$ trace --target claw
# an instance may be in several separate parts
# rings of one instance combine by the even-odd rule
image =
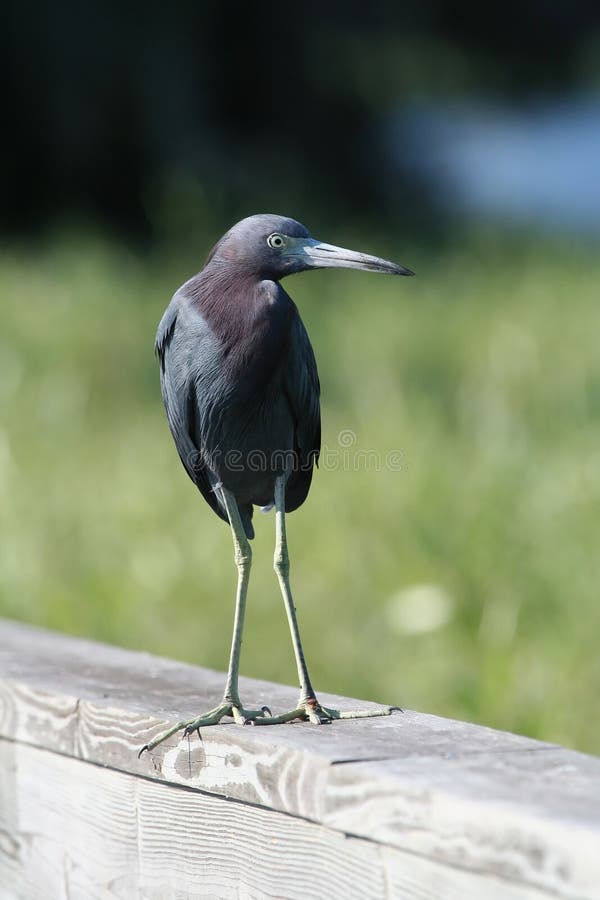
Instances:
[[[272,717],[271,709],[268,706],[264,705],[259,709],[263,716],[253,715],[245,717],[242,724],[245,725],[254,725],[256,720],[265,716]]]
[[[179,730],[183,730],[183,736],[187,737],[196,731],[201,740],[201,728],[219,723],[224,716],[232,716],[238,725],[271,725],[288,723],[296,720],[307,721],[316,725],[330,725],[335,720],[387,716],[396,711],[403,712],[401,707],[382,707],[377,709],[347,710],[342,711],[321,706],[316,697],[300,700],[298,707],[286,713],[273,716],[269,707],[265,705],[258,710],[246,710],[247,715],[243,715],[244,710],[242,706],[234,706],[229,699],[224,701],[217,707],[189,722],[180,722],[142,747],[138,754],[138,760],[145,752],[150,751]]]
[[[226,716],[232,716],[237,724],[242,725],[248,724],[256,718],[263,718],[266,712],[271,713],[267,706],[259,710],[245,710],[237,700],[235,705],[228,697],[218,706],[188,722],[179,722],[153,740],[143,746],[139,752],[138,759],[145,752],[153,749],[165,740],[180,731],[184,732],[182,737],[187,737],[196,732],[201,740],[201,728],[217,724]]]
[[[307,716],[310,722],[318,725],[331,724],[333,720],[333,716],[329,712],[329,711],[319,705],[307,705],[306,710]]]

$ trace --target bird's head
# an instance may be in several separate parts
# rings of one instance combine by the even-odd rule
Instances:
[[[217,243],[209,256],[208,262],[241,268],[260,277],[277,281],[287,275],[315,268],[350,268],[395,275],[414,275],[410,269],[378,257],[328,244],[313,238],[305,227],[293,219],[271,214],[263,214],[245,218],[232,227]]]

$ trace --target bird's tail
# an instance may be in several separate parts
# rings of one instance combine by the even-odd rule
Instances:
[[[227,511],[223,501],[220,489],[223,485],[216,475],[207,469],[207,475],[210,486],[207,493],[202,492],[217,515],[229,525],[229,519]],[[247,538],[250,540],[254,539],[255,534],[252,522],[253,511],[253,507],[252,503],[242,504],[238,503],[238,507],[243,527]]]
[[[253,505],[249,503],[244,505],[239,505],[240,515],[247,539],[251,540],[256,536],[252,522],[253,510]]]

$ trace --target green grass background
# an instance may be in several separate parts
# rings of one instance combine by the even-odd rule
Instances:
[[[417,270],[417,279],[396,279],[344,272],[310,273],[287,280],[314,343],[322,380],[324,439],[329,461],[316,475],[308,502],[289,518],[292,577],[307,657],[317,688],[467,719],[600,753],[597,700],[600,694],[600,341],[600,260],[591,250],[565,243],[483,235],[458,234],[451,246],[428,249],[362,234],[340,233],[322,237],[391,256]],[[83,233],[50,239],[42,247],[4,249],[0,262],[0,615],[224,669],[229,651],[235,576],[228,528],[212,514],[181,468],[164,418],[152,345],[157,322],[174,288],[200,267],[212,238],[199,239],[197,248],[138,256],[103,238]],[[272,567],[274,517],[256,514],[257,531],[242,668],[245,675],[293,683],[296,675],[284,615]],[[356,452],[380,453],[381,465],[357,463]],[[346,428],[357,436],[345,455],[337,437]],[[390,453],[402,466],[385,466]]]

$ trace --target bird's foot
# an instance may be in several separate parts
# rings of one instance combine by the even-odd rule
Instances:
[[[295,720],[308,721],[316,725],[329,724],[338,719],[353,719],[384,716],[390,715],[395,711],[402,711],[400,707],[383,707],[353,710],[339,710],[322,706],[316,698],[301,699],[295,709],[277,716],[265,715],[252,720],[251,725],[266,725],[281,724]]]
[[[138,754],[138,758],[146,751],[150,751],[178,732],[182,730],[184,737],[203,727],[217,724],[225,717],[232,717],[237,725],[245,725],[267,715],[271,717],[271,710],[265,706],[257,710],[245,709],[239,701],[234,702],[224,699],[218,706],[204,713],[193,719],[179,722],[159,735],[142,747]]]

